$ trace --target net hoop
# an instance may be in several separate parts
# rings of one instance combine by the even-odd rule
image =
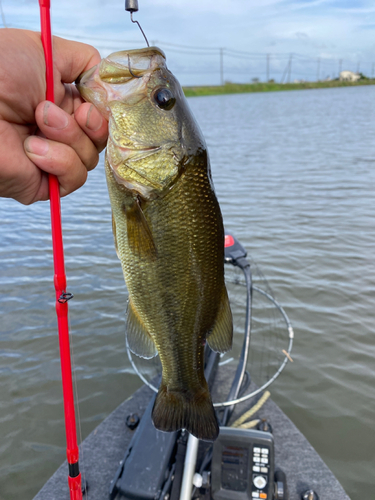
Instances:
[[[274,297],[260,288],[253,285],[252,290],[261,294],[273,303],[281,313],[286,324],[289,337],[289,344],[284,358],[280,366],[271,378],[260,387],[248,394],[236,399],[228,401],[213,404],[214,408],[222,408],[238,404],[247,400],[255,396],[270,386],[279,376],[291,358],[290,357],[292,349],[294,337],[294,331],[289,319],[283,307],[278,303]],[[127,352],[129,360],[135,372],[142,381],[153,391],[157,393],[159,389],[150,383],[139,370],[134,361],[130,350],[127,343]]]

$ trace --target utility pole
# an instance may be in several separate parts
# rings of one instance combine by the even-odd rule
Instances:
[[[339,59],[339,72],[338,76],[340,79],[340,75],[342,70],[342,64],[343,60],[341,59]]]
[[[224,49],[222,48],[220,48],[220,76],[221,86],[225,85],[224,84],[224,74],[223,57]]]
[[[290,83],[291,77],[292,63],[293,53],[291,53],[290,56],[288,68],[288,83]]]
[[[357,72],[359,75],[360,71],[360,61],[358,61],[357,64]]]
[[[270,78],[269,73],[269,66],[270,58],[270,54],[267,54],[266,59],[267,57],[266,68],[267,68],[266,71],[267,78],[266,81],[268,82]]]
[[[318,57],[317,62],[317,83],[320,79],[320,57]]]

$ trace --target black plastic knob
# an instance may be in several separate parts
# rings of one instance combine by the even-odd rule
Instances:
[[[260,430],[266,432],[272,433],[273,432],[271,424],[268,423],[266,419],[262,419],[257,426],[258,430]]]
[[[129,429],[133,430],[138,426],[140,419],[138,415],[136,414],[131,414],[127,416],[126,420],[126,424]]]

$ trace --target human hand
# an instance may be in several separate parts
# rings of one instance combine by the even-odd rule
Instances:
[[[100,62],[99,52],[89,45],[53,37],[55,104],[45,101],[46,86],[44,53],[39,33],[24,30],[8,29],[0,29],[0,66],[1,70],[0,85],[0,196],[13,198],[24,204],[28,204],[49,198],[48,173],[56,175],[60,184],[60,195],[65,196],[83,185],[87,177],[87,172],[95,167],[98,161],[98,153],[105,148],[109,126],[92,104],[84,103],[73,83],[79,74]]]

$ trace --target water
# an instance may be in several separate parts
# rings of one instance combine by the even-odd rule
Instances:
[[[188,100],[206,136],[211,158],[214,181],[226,224],[239,237],[261,268],[292,321],[296,334],[293,361],[271,389],[272,396],[312,443],[353,499],[371,498],[375,484],[374,467],[375,374],[374,297],[375,273],[373,258],[375,246],[373,196],[375,185],[375,87],[348,88],[196,98]],[[25,207],[11,200],[1,199],[0,207],[0,500],[32,498],[65,457],[65,446],[58,344],[54,306],[53,276],[48,203]],[[86,186],[62,201],[64,237],[69,290],[76,295],[70,306],[82,432],[84,438],[121,402],[141,384],[132,372],[124,350],[124,312],[127,294],[113,244],[110,209],[101,159],[100,166],[90,174]]]

